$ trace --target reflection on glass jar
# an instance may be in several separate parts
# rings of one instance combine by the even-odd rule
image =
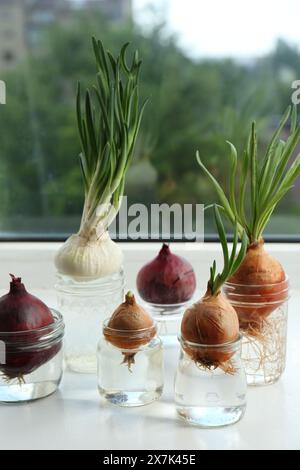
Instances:
[[[181,348],[175,379],[175,399],[177,411],[180,417],[190,423],[203,427],[217,427],[232,424],[240,420],[244,414],[246,407],[246,379],[240,356],[241,338],[233,342],[215,346],[191,343],[180,338]]]
[[[165,347],[170,346],[174,346],[177,342],[177,338],[180,330],[180,326],[183,315],[188,306],[192,304],[193,300],[192,299],[186,302],[178,304],[155,304],[144,301],[141,301],[141,305],[143,305],[147,311],[151,314],[154,320],[157,324],[158,329],[158,333],[162,340]]]
[[[109,328],[105,320],[104,325],[105,336],[100,339],[98,347],[98,388],[101,396],[113,404],[126,407],[139,406],[148,404],[160,398],[163,390],[163,352],[161,340],[155,334],[153,337],[153,327],[156,332],[156,325],[142,330],[126,331],[126,332]],[[109,335],[113,335],[114,339],[119,338],[120,344],[137,345],[145,340],[150,339],[150,342],[141,345],[134,348],[118,347],[114,346],[109,340]]]
[[[286,280],[280,283],[270,285],[258,286],[254,286],[226,283],[224,287],[224,292],[237,312],[239,319],[241,332],[243,336],[242,347],[242,358],[247,377],[247,381],[249,385],[266,385],[275,383],[281,376],[284,371],[286,362],[287,320],[288,314],[289,282]]]
[[[35,400],[49,395],[56,391],[61,380],[62,376],[63,355],[62,344],[64,332],[64,323],[61,314],[55,310],[51,310],[54,319],[54,323],[37,329],[24,332],[20,331],[11,333],[4,332],[0,332],[1,351],[0,372],[0,402],[18,402]]]
[[[85,282],[81,281],[76,281],[69,276],[58,274],[56,285],[58,307],[63,314],[66,326],[65,355],[64,354],[66,364],[69,369],[75,372],[84,373],[95,373],[97,369],[97,362],[96,353],[99,334],[103,322],[109,313],[121,303],[124,295],[124,274],[121,270],[120,272],[107,277]]]

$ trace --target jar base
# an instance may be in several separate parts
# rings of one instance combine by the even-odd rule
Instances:
[[[275,311],[264,321],[262,329],[255,336],[250,331],[242,330],[243,335],[241,357],[245,370],[248,386],[266,386],[276,383],[284,372],[286,359],[286,340],[287,318],[283,309],[280,308]]]
[[[0,402],[5,403],[16,403],[36,400],[47,397],[57,391],[60,381],[61,380],[55,381],[52,380],[26,384],[9,384],[0,386]]]
[[[97,372],[97,358],[96,354],[84,355],[71,355],[65,354],[64,360],[66,366],[69,371],[77,373],[88,374],[93,374]]]
[[[100,386],[98,389],[101,396],[106,400],[112,404],[117,405],[123,407],[137,407],[146,405],[151,403],[159,399],[162,395],[163,387],[160,387],[153,391],[147,391],[143,390],[139,391],[128,391],[124,390],[120,391],[109,391],[102,389]]]
[[[57,281],[55,286],[57,294],[57,300],[59,308],[63,315],[66,327],[64,357],[67,368],[73,372],[91,374],[96,373],[97,367],[97,358],[96,353],[98,341],[102,323],[123,300],[125,280],[123,270],[119,270],[121,271],[109,276],[90,281],[76,281],[68,276],[57,274]]]
[[[278,374],[280,375],[275,376],[271,376],[267,377],[267,378],[262,375],[257,374],[253,375],[248,374],[246,375],[247,381],[247,385],[250,387],[261,387],[265,386],[272,385],[278,382],[281,377],[282,373]]]
[[[183,406],[177,407],[177,412],[181,419],[182,419],[190,424],[203,428],[207,428],[220,427],[227,426],[235,423],[242,419],[246,409],[246,405],[242,405],[237,407],[193,407]]]

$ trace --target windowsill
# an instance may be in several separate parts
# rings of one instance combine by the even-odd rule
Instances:
[[[0,443],[0,449],[158,449],[234,449],[299,449],[299,418],[300,414],[299,373],[300,342],[298,333],[300,326],[298,313],[300,300],[299,278],[296,274],[300,259],[300,245],[272,245],[267,247],[284,265],[298,291],[293,294],[289,306],[289,315],[287,368],[278,384],[267,387],[249,389],[247,411],[242,421],[233,426],[215,430],[197,429],[184,423],[177,418],[173,398],[173,379],[178,356],[178,345],[165,349],[165,386],[162,398],[159,402],[137,409],[122,409],[104,404],[98,395],[95,376],[65,373],[59,391],[52,396],[36,402],[20,405],[0,406],[0,418],[3,431]],[[2,243],[0,247],[0,269],[1,291],[7,290],[9,272],[22,275],[30,291],[36,294],[50,305],[55,306],[55,293],[53,288],[55,277],[53,257],[60,244],[52,243]],[[204,245],[188,244],[173,244],[173,250],[189,258],[196,270],[199,287],[205,287],[209,265],[214,257],[220,260],[220,246],[208,243]],[[159,244],[123,244],[128,287],[134,287],[136,273],[140,266],[158,252]]]
[[[61,244],[56,242],[2,242],[0,246],[0,277],[1,281],[0,290],[2,290],[9,271],[21,276],[36,289],[51,289],[55,282],[55,275],[54,256]],[[174,243],[170,244],[173,251],[189,259],[195,270],[199,286],[205,286],[209,271],[209,267],[214,259],[222,266],[222,261],[220,243]],[[134,288],[136,274],[143,264],[152,259],[158,252],[161,244],[152,242],[136,243],[121,243],[124,256],[124,265],[128,288]],[[292,289],[300,290],[300,278],[299,274],[300,258],[300,243],[272,243],[266,245],[268,252],[277,258],[282,264],[291,281]]]

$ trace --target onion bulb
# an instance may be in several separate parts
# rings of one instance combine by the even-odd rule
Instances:
[[[204,297],[187,309],[183,317],[181,325],[181,332],[182,338],[190,343],[215,346],[233,342],[239,337],[239,323],[237,313],[228,300],[220,292],[216,295],[212,295],[211,291],[209,288]],[[196,362],[215,367],[229,360],[232,356],[232,352],[226,351],[226,347],[222,348],[194,348],[186,345],[185,350],[192,358]]]
[[[110,318],[103,330],[106,340],[114,346],[122,350],[124,358],[123,362],[127,364],[129,368],[134,364],[134,357],[140,347],[149,343],[156,333],[156,327],[151,315],[147,312],[138,304],[136,302],[134,295],[130,292],[128,292],[123,303],[119,305]]]
[[[91,280],[107,276],[119,271],[123,262],[123,256],[122,251],[118,245],[112,241],[107,231],[100,239],[90,237],[87,238],[79,234],[73,235],[66,241],[56,255],[55,260],[55,264],[59,272],[62,274],[70,275],[72,272],[72,278],[78,281],[87,280]]]
[[[23,382],[23,376],[31,373],[54,357],[62,346],[61,342],[47,348],[39,348],[38,346],[43,334],[39,329],[54,324],[54,319],[50,309],[40,300],[34,296],[28,293],[20,278],[11,275],[10,289],[8,293],[0,298],[0,341],[6,342],[9,333],[9,344],[6,344],[6,357],[5,364],[0,364],[0,372],[9,380],[17,378]],[[24,333],[20,346],[20,332]],[[35,343],[37,346],[36,351],[34,347]]]
[[[137,276],[137,287],[139,294],[143,300],[155,304],[179,304],[190,300],[194,293],[196,286],[196,278],[193,268],[189,262],[185,259],[172,253],[168,245],[164,243],[159,253],[153,260],[142,267]]]
[[[244,261],[234,275],[229,279],[229,283],[225,290],[228,297],[233,303],[238,314],[241,328],[246,330],[250,328],[254,331],[260,328],[264,320],[268,316],[285,301],[288,295],[288,282],[283,268],[279,262],[264,249],[264,242],[261,238],[259,242],[249,245]],[[229,289],[231,284],[234,290]]]
[[[228,278],[237,270],[245,256],[247,243],[247,239],[245,233],[243,234],[241,247],[239,252],[236,256],[238,238],[236,225],[235,232],[231,255],[229,257],[225,231],[217,206],[214,206],[216,224],[222,246],[224,261],[224,267],[222,273],[216,274],[216,263],[214,262],[210,270],[210,278],[205,296],[199,301],[193,304],[184,314],[181,325],[181,336],[184,350],[196,363],[209,368],[221,367],[226,369],[225,363],[229,361],[233,353],[228,344],[233,342],[239,338],[239,323],[237,313],[226,297],[222,295],[221,288]]]

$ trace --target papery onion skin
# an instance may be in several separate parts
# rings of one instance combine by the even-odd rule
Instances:
[[[192,265],[185,259],[172,253],[168,245],[164,243],[159,253],[153,260],[142,267],[137,276],[137,289],[142,299],[150,303],[157,304],[178,304],[183,303],[191,299],[196,289],[196,277]]]
[[[6,363],[0,365],[0,372],[9,379],[19,378],[23,376],[31,373],[55,356],[62,346],[61,344],[57,344],[46,349],[35,351],[33,345],[39,341],[43,334],[36,330],[54,324],[54,319],[50,309],[41,300],[27,292],[20,278],[11,275],[12,279],[9,293],[0,298],[0,340],[5,341],[6,337],[3,333],[10,333],[10,343],[6,348]],[[25,351],[19,352],[18,345],[19,336],[16,334],[19,332],[28,332],[28,334],[24,335],[22,349],[25,345],[30,346],[30,351]],[[16,335],[12,335],[15,331]]]
[[[246,256],[239,268],[229,280],[229,283],[234,285],[234,296],[230,293],[230,289],[225,288],[227,295],[230,300],[235,301],[234,305],[239,317],[241,328],[243,329],[255,324],[258,325],[286,300],[288,293],[288,282],[284,270],[279,262],[265,250],[262,238],[260,241],[249,245]],[[259,304],[248,306],[244,304]],[[245,305],[238,305],[240,303]]]
[[[127,293],[125,301],[119,305],[112,315],[106,327],[104,327],[104,336],[108,342],[121,349],[136,349],[143,345],[149,343],[156,333],[156,328],[153,319],[150,314],[137,303],[133,294],[131,292]],[[144,332],[140,330],[145,330]]]
[[[239,321],[235,310],[227,299],[220,292],[216,295],[211,295],[209,288],[204,297],[199,301],[193,304],[184,314],[181,325],[181,335],[184,341],[202,345],[212,345],[216,346],[225,344],[237,340],[239,333]],[[186,346],[185,351],[197,362],[201,362],[208,365],[213,365],[217,366],[229,360],[234,355],[232,351],[206,349],[204,348],[199,349]]]
[[[56,255],[55,260],[56,267],[59,273],[69,276],[77,281],[87,281],[94,280],[108,276],[113,274],[119,272],[122,267],[123,261],[123,256],[122,251],[118,245],[112,241],[108,233],[98,239],[94,237],[87,238],[78,234],[72,235],[62,246]]]

